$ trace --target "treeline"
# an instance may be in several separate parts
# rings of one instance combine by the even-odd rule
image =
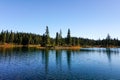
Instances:
[[[2,30],[0,34],[0,44],[6,44],[4,43],[10,44],[25,45],[40,45],[44,47],[55,46],[76,46],[91,47],[115,47],[120,46],[120,42],[119,40],[114,38],[113,40],[108,33],[108,35],[107,35],[106,39],[101,40],[99,39],[100,40],[87,39],[83,38],[71,37],[71,33],[69,28],[67,34],[65,38],[62,37],[62,33],[61,29],[60,32],[56,32],[56,38],[51,38],[49,34],[49,30],[48,26],[46,26],[46,30],[44,34],[43,35],[39,35],[30,33],[19,32],[7,31],[9,30],[4,31]]]
[[[30,33],[16,32],[16,33],[11,31],[9,32],[8,30],[6,31],[1,30],[3,31],[0,33],[0,43],[3,44],[7,43],[12,44],[24,45],[33,44],[40,44],[41,40],[41,38],[42,36]]]

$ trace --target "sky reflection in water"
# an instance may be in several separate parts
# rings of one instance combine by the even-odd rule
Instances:
[[[64,80],[88,80],[100,80],[116,79],[120,79],[120,57],[120,53],[119,55],[120,49],[118,48],[83,48],[79,50],[38,50],[34,48],[16,48],[14,49],[0,49],[0,80]]]

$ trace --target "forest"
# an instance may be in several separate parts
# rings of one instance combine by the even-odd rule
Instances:
[[[115,38],[111,38],[109,34],[107,35],[106,39],[98,40],[91,39],[78,37],[73,37],[71,36],[71,32],[69,28],[65,38],[62,37],[62,33],[61,29],[60,32],[56,32],[56,38],[54,38],[50,37],[49,29],[47,25],[46,27],[46,30],[44,34],[42,35],[35,34],[31,33],[20,32],[16,32],[5,30],[7,31],[2,30],[0,33],[0,45],[8,44],[21,45],[39,45],[43,47],[54,46],[62,46],[67,47],[74,46],[89,47],[119,47],[120,45],[120,40],[119,40]]]

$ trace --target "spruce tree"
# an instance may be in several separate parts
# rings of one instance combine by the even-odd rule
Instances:
[[[6,42],[9,43],[9,40],[10,34],[7,29],[6,34]]]
[[[108,34],[106,38],[106,46],[109,47],[111,42],[111,38],[109,34]]]
[[[11,30],[10,37],[10,43],[13,43],[14,39],[14,34]]]
[[[59,33],[57,31],[56,36],[56,40],[55,41],[57,47],[59,44]]]
[[[41,46],[45,47],[46,45],[46,38],[45,34],[43,34],[42,39]]]
[[[2,36],[2,42],[3,44],[6,43],[6,32],[2,30],[1,34]]]
[[[71,36],[70,29],[68,29],[67,37],[67,41],[66,41],[68,46],[71,46]]]
[[[63,44],[62,39],[62,31],[60,29],[59,38],[59,45],[62,45]]]
[[[45,42],[46,46],[50,46],[50,39],[48,26],[46,26],[46,33],[45,31],[46,35],[46,44]]]

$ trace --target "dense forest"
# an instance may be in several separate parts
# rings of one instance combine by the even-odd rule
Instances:
[[[65,38],[62,37],[62,33],[61,29],[60,32],[56,32],[56,38],[51,38],[49,34],[49,30],[48,26],[46,26],[46,30],[44,34],[43,35],[39,35],[30,33],[19,32],[7,31],[9,30],[4,31],[2,30],[0,34],[0,42],[1,46],[3,44],[8,44],[23,45],[39,45],[44,47],[51,46],[74,46],[89,47],[116,47],[120,46],[120,42],[119,40],[114,38],[113,40],[108,33],[108,35],[107,35],[106,39],[101,40],[99,39],[100,40],[86,39],[88,38],[84,39],[86,38],[71,37],[71,33],[69,28],[68,31],[68,33],[67,33]]]

